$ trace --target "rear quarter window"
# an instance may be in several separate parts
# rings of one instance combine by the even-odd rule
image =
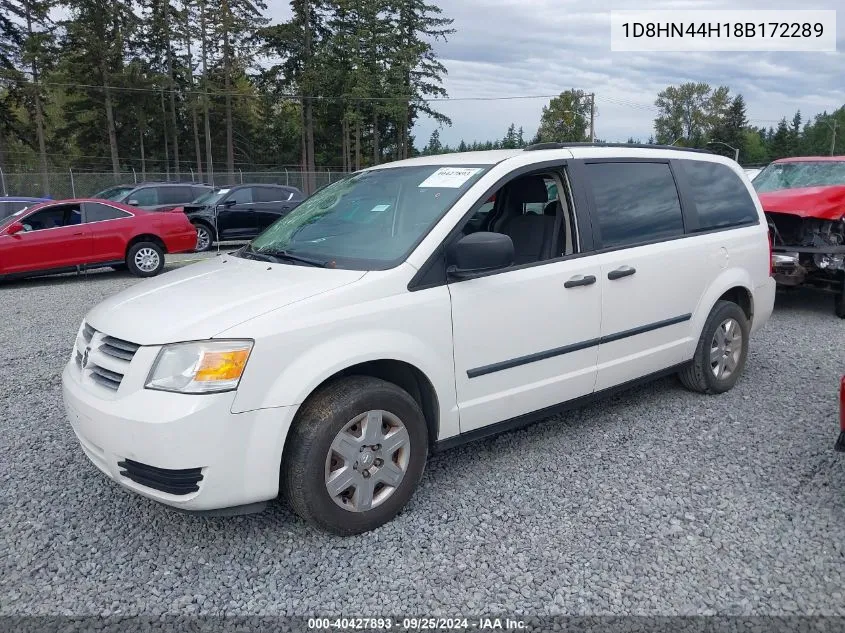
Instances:
[[[757,223],[759,219],[756,206],[744,183],[736,173],[727,166],[720,163],[702,161],[678,160],[687,179],[691,195],[697,210],[699,221],[699,231]]]

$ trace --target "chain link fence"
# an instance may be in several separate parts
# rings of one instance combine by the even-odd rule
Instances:
[[[267,171],[237,171],[231,174],[227,171],[204,174],[201,180],[194,172],[183,173],[177,178],[171,173],[127,171],[116,175],[111,172],[78,172],[71,169],[65,172],[49,172],[45,175],[40,172],[5,173],[0,169],[0,196],[49,197],[55,199],[90,197],[99,192],[114,185],[156,181],[201,182],[218,186],[246,183],[277,184],[294,186],[306,192],[310,180],[313,191],[343,178],[347,174],[338,170],[319,170],[315,172],[305,172],[297,170]]]

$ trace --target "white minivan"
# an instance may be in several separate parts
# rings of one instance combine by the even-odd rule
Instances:
[[[687,388],[714,395],[734,387],[746,362],[750,336],[770,318],[775,293],[767,225],[754,191],[736,162],[703,152],[653,146],[544,144],[513,150],[427,156],[362,170],[317,192],[243,248],[136,284],[92,308],[81,325],[62,382],[68,417],[87,457],[114,481],[144,496],[186,510],[231,514],[260,510],[281,492],[296,513],[319,527],[344,535],[370,530],[395,517],[419,484],[429,452],[521,425],[645,379],[676,371]]]

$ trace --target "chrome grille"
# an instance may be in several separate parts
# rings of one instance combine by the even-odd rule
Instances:
[[[75,363],[82,373],[83,377],[104,388],[114,391],[118,390],[126,372],[140,345],[102,333],[89,324],[85,323],[78,338],[74,358]]]

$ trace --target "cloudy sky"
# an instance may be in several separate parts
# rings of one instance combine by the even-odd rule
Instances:
[[[454,21],[455,32],[447,42],[437,42],[436,49],[449,74],[444,82],[450,98],[552,95],[573,87],[597,94],[596,136],[609,141],[625,141],[630,135],[645,142],[651,134],[656,94],[666,86],[691,81],[730,86],[731,92],[744,94],[752,124],[769,126],[800,109],[805,119],[824,110],[830,111],[845,104],[845,4],[838,0],[689,0],[435,0]],[[700,53],[627,53],[610,51],[610,9],[837,9],[837,51],[828,53],[738,52]],[[450,143],[501,138],[510,122],[523,127],[528,138],[535,133],[546,97],[492,102],[461,100],[439,103],[437,108],[452,119],[452,126],[441,129],[441,141]],[[287,0],[268,0],[273,21],[287,19],[289,12]],[[418,147],[425,144],[436,123],[422,119],[415,128]]]

